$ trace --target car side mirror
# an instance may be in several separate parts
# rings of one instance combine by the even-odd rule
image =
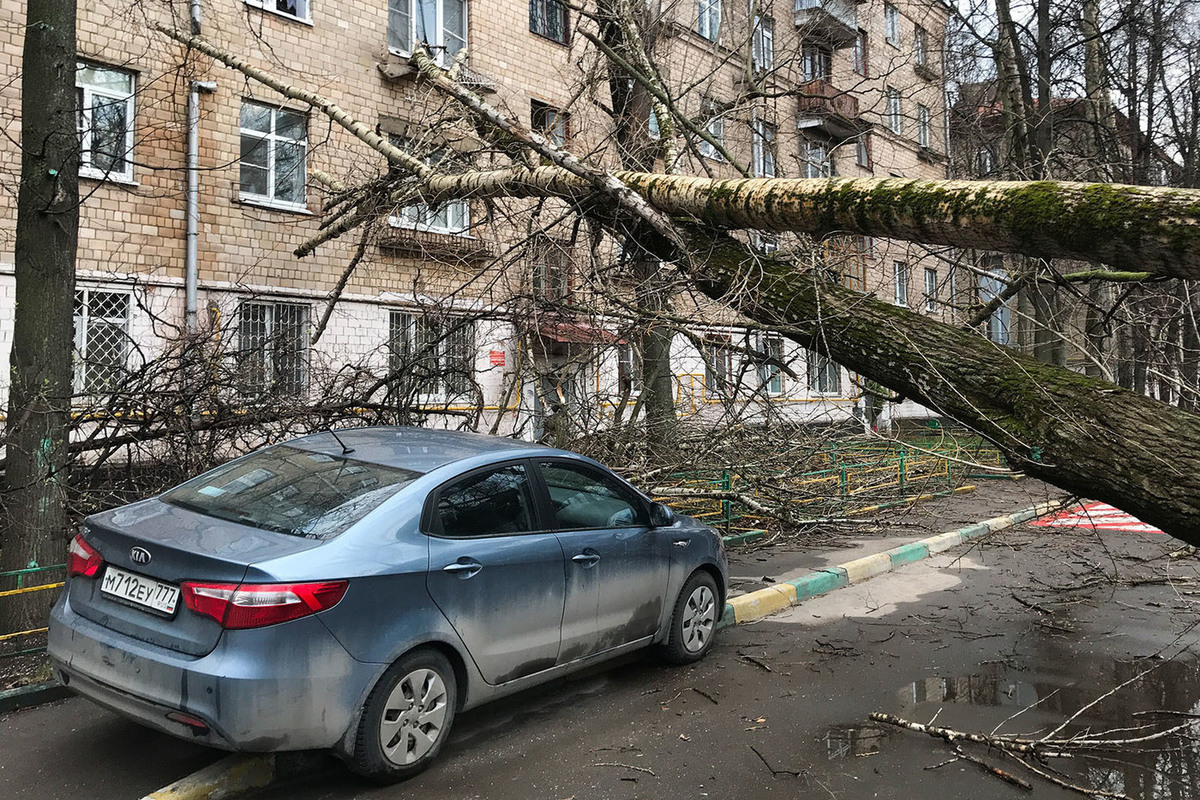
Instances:
[[[650,518],[651,526],[658,528],[671,526],[675,521],[675,515],[672,509],[661,503],[652,503],[650,511]]]

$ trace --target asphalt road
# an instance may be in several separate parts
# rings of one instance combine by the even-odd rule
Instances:
[[[1000,732],[1046,732],[1122,681],[1126,688],[1083,712],[1067,730],[1126,726],[1138,711],[1200,712],[1200,672],[1194,659],[1176,654],[1196,645],[1200,606],[1200,558],[1168,558],[1180,545],[1167,537],[1029,528],[1005,533],[813,600],[758,623],[721,632],[716,649],[701,664],[677,669],[640,657],[535,690],[461,716],[438,765],[397,787],[367,787],[338,767],[265,793],[266,798],[546,798],[760,798],[765,797],[900,798],[948,796],[1007,798],[1025,794],[965,761],[941,765],[952,756],[945,742],[915,733],[878,727],[866,719],[875,710],[985,733],[1006,721]],[[145,731],[77,699],[0,717],[0,797],[134,799],[212,760],[212,753]],[[1067,779],[1147,798],[1200,774],[1197,750],[1184,746],[1097,761],[1077,759],[1063,767]],[[1038,798],[1080,797],[1047,784],[999,756],[984,753],[985,759],[1036,784]],[[834,551],[835,562],[855,555]]]

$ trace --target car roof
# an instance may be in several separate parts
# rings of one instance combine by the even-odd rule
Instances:
[[[341,456],[343,450],[337,439],[353,450],[353,459],[425,473],[456,461],[493,454],[499,459],[531,455],[568,454],[563,451],[515,439],[473,433],[398,426],[375,426],[332,430],[313,434],[281,443],[295,448]]]

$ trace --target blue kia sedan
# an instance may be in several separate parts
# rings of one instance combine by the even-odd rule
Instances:
[[[709,650],[726,598],[727,566],[721,538],[712,530],[649,499],[608,469],[577,454],[509,439],[427,429],[378,427],[319,433],[258,450],[150,499],[88,517],[70,545],[68,586],[52,612],[48,650],[61,683],[98,703],[161,731],[228,750],[265,751],[330,748],[353,770],[383,783],[403,779],[426,767],[442,748],[457,712],[632,650],[654,646],[672,663],[694,662]]]

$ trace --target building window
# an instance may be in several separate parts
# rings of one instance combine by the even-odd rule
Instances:
[[[761,335],[759,342],[759,351],[764,361],[760,369],[760,377],[762,384],[768,395],[773,396],[783,395],[784,389],[784,378],[781,366],[783,362],[783,341],[781,337],[772,335]]]
[[[1006,303],[999,306],[988,318],[986,325],[986,337],[997,344],[1006,345],[1010,343],[1011,323],[1011,311]],[[1003,294],[1008,285],[1007,272],[1002,268],[994,267],[987,274],[979,276],[979,283],[980,303],[985,307]]]
[[[706,97],[703,101],[703,113],[708,118],[704,128],[714,142],[724,147],[724,119],[716,101]],[[706,140],[702,140],[699,145],[699,152],[703,157],[718,160],[724,160],[716,146]]]
[[[400,208],[387,218],[391,226],[455,235],[466,235],[470,226],[470,205],[468,200],[450,200],[434,206],[423,203],[418,203]],[[453,165],[454,153],[449,148],[434,148],[424,156],[425,162],[432,166],[442,166]],[[416,153],[417,147],[413,140],[400,136],[389,135],[390,143],[411,153]]]
[[[305,206],[306,164],[306,118],[304,114],[247,101],[242,103],[240,118],[241,154],[240,167],[240,194],[243,199],[301,208]]]
[[[621,393],[637,393],[643,390],[643,366],[640,352],[632,344],[626,343],[618,346],[617,355],[618,379],[618,388]]]
[[[776,134],[776,126],[761,120],[755,120],[752,124],[752,165],[754,177],[776,177],[776,160],[775,156]]]
[[[308,306],[299,304],[260,302],[244,302],[239,306],[238,358],[243,390],[250,395],[265,395],[297,396],[303,392],[307,381],[307,349]]]
[[[733,379],[733,352],[728,337],[712,337],[706,342],[705,367],[705,385],[706,393],[710,396],[728,396],[732,393]]]
[[[652,108],[648,116],[647,128],[647,133],[650,138],[655,140],[659,139],[661,135],[658,118],[654,110]]]
[[[852,66],[855,73],[863,77],[868,77],[868,35],[865,30],[859,29],[856,37],[852,54]]]
[[[888,43],[899,48],[900,40],[900,17],[898,8],[890,3],[884,3],[884,16],[885,38]]]
[[[246,4],[252,6],[304,21],[310,21],[309,5],[308,0],[245,0]]]
[[[752,67],[757,72],[765,72],[773,69],[774,59],[774,18],[755,15],[752,46]]]
[[[474,388],[475,342],[473,321],[454,317],[440,318],[400,311],[390,311],[389,316],[389,330],[388,349],[390,372],[401,375],[403,388],[426,397],[450,399],[471,393]]]
[[[76,289],[74,303],[74,385],[77,391],[90,394],[98,394],[113,391],[118,388],[124,376],[129,342],[128,330],[131,306],[130,293],[85,289]]]
[[[802,78],[804,82],[819,80],[828,81],[832,74],[832,51],[827,47],[811,43],[804,43],[802,47]]]
[[[981,146],[978,150],[976,156],[978,174],[982,177],[991,175],[995,167],[995,151],[989,146]]]
[[[804,178],[824,178],[832,176],[832,164],[827,143],[810,140],[801,140],[801,155],[804,166]]]
[[[924,309],[928,312],[936,312],[938,304],[938,273],[936,268],[924,268],[924,284],[925,292]]]
[[[529,30],[536,34],[563,44],[567,44],[569,37],[568,12],[567,7],[557,0],[529,0]]]
[[[440,65],[448,66],[466,45],[467,37],[467,19],[466,0],[388,0],[388,45],[390,50],[409,56],[415,42],[424,42]]]
[[[751,232],[751,242],[753,247],[759,252],[765,255],[770,255],[778,252],[780,244],[779,234],[775,233],[770,233],[758,231]]]
[[[871,150],[871,141],[869,132],[865,132],[858,137],[855,144],[856,162],[858,166],[869,169],[872,169]]]
[[[531,124],[533,129],[543,135],[555,146],[561,148],[565,146],[569,130],[568,126],[569,116],[566,112],[544,103],[535,100],[531,102]]]
[[[77,130],[80,141],[80,175],[101,179],[108,178],[129,181],[133,180],[131,155],[133,140],[135,75],[130,72],[78,62],[76,74],[77,112]]]
[[[571,267],[572,261],[569,253],[562,243],[546,238],[541,238],[531,246],[531,283],[533,296],[537,301],[553,303],[570,301],[571,293]]]
[[[928,35],[926,30],[920,26],[916,26],[914,32],[913,54],[914,58],[914,64],[921,67],[928,66]]]
[[[909,268],[906,262],[897,260],[893,264],[894,305],[908,307]]]
[[[918,105],[917,113],[918,131],[918,146],[929,149],[931,140],[931,129],[930,112],[929,108],[923,105]]]
[[[714,42],[718,40],[721,18],[721,0],[699,0],[698,7],[698,32],[703,37]]]
[[[811,392],[819,394],[841,394],[841,369],[829,356],[809,350],[807,359],[809,388]]]
[[[901,99],[899,90],[891,87],[886,87],[886,110],[887,126],[890,131],[896,134],[902,134]]]

